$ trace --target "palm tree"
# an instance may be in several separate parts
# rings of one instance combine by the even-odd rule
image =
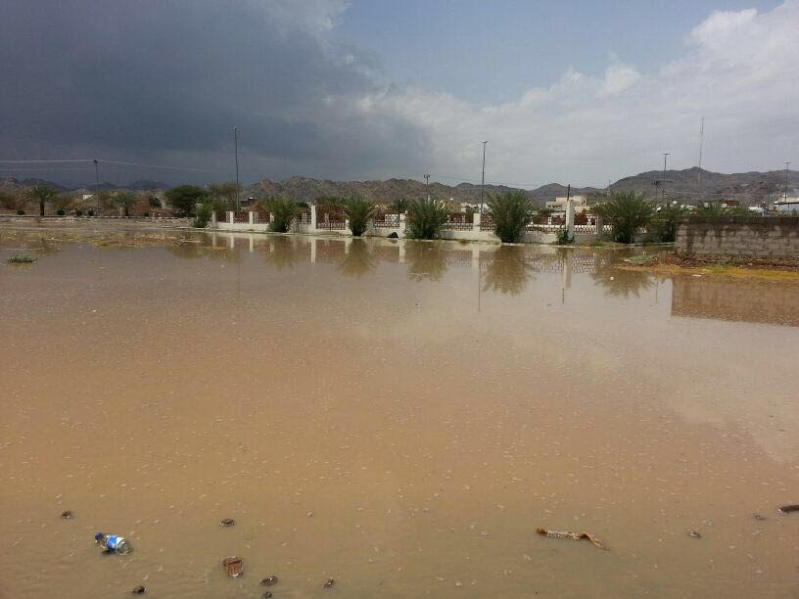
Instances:
[[[369,221],[373,216],[375,211],[375,207],[374,203],[361,197],[355,196],[347,199],[344,203],[343,209],[345,217],[350,221],[350,229],[354,237],[360,237],[368,229]]]
[[[127,191],[125,192],[120,192],[116,195],[115,199],[118,204],[123,207],[125,217],[129,216],[129,208],[131,207],[136,203],[137,199],[136,195],[132,192]]]
[[[40,216],[45,216],[45,203],[56,197],[57,191],[50,187],[38,185],[31,188],[28,193],[31,198],[38,201]]]

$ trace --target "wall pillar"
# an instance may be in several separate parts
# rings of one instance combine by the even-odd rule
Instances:
[[[595,220],[596,227],[595,232],[595,236],[597,237],[601,237],[603,233],[603,229],[604,225],[602,217],[600,215],[596,215]]]
[[[249,224],[253,226],[256,222],[256,214],[253,210],[248,212],[249,218]]]
[[[235,213],[232,211],[227,211],[226,213],[227,219],[228,224],[233,224],[235,220]]]
[[[317,207],[315,203],[311,203],[310,208],[311,219],[310,226],[310,231],[314,232],[317,228]]]
[[[216,211],[212,211],[211,214],[211,228],[217,228],[218,223]]]
[[[345,234],[347,234],[352,235],[352,231],[350,229],[350,223],[349,219],[345,219]]]
[[[473,215],[473,225],[472,230],[478,232],[482,231],[481,230],[481,216],[482,216],[479,212],[475,212]]]
[[[573,199],[566,202],[565,212],[566,212],[565,224],[570,236],[573,237],[575,229],[575,209]]]
[[[399,224],[398,235],[401,237],[405,237],[406,233],[407,223],[407,213],[401,213],[399,216]]]

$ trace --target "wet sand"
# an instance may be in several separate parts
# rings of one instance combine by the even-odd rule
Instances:
[[[799,406],[797,402],[798,286],[765,311],[753,309],[773,283],[726,282],[723,291],[701,280],[672,281],[612,267],[624,252],[460,244],[162,232],[145,241],[136,232],[106,232],[82,243],[81,235],[56,230],[25,232],[0,230],[0,359],[3,389],[0,440],[0,597],[115,597],[143,583],[150,597],[261,597],[260,578],[277,574],[274,597],[795,597],[799,592],[799,514],[779,515],[777,506],[799,502]],[[135,549],[127,556],[101,555],[92,538],[95,531],[126,535]],[[610,547],[604,552],[589,543],[540,537],[537,528],[591,532]],[[229,554],[244,557],[244,576],[227,579],[220,561]],[[4,259],[21,250],[40,258],[31,266],[8,266]],[[217,525],[225,516],[237,520],[231,529]],[[735,307],[717,299],[735,293]],[[67,508],[76,514],[70,521],[58,517]],[[321,589],[330,576],[337,585]]]

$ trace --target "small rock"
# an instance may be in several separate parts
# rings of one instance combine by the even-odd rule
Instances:
[[[278,578],[276,576],[272,575],[262,579],[260,584],[264,586],[271,586],[277,583],[278,582]]]
[[[698,532],[694,530],[692,530],[688,532],[688,536],[694,538],[698,539],[702,538],[702,535]]]
[[[240,557],[234,556],[225,558],[222,562],[223,566],[225,569],[228,576],[232,578],[236,578],[243,574],[243,561]]]
[[[330,578],[323,584],[323,588],[329,588],[335,585],[335,580],[332,578]]]
[[[140,585],[132,589],[131,594],[138,595],[142,595],[146,593],[146,588],[142,585]]]
[[[74,516],[72,511],[68,510],[65,511],[61,513],[61,517],[65,519],[72,519]]]
[[[223,527],[230,527],[234,525],[235,521],[231,518],[226,518],[222,520],[221,520],[219,524]]]

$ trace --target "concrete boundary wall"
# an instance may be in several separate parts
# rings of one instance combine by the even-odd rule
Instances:
[[[734,262],[782,265],[799,265],[799,217],[692,217],[679,223],[677,233],[675,248],[678,255],[688,258]]]
[[[440,233],[440,239],[451,240],[477,241],[499,243],[493,230],[481,227],[481,214],[474,214],[471,229],[443,229]],[[254,213],[250,213],[249,222],[235,222],[232,212],[227,212],[225,221],[219,220],[214,212],[209,228],[222,231],[257,232],[268,232],[269,223],[259,222],[254,217]],[[351,236],[348,221],[344,229],[336,230],[317,228],[316,206],[311,204],[311,218],[308,224],[294,224],[289,233],[312,235]],[[588,244],[597,240],[605,232],[600,219],[592,231],[579,231],[575,229],[573,212],[568,212],[566,225],[573,236],[576,244]],[[406,238],[406,214],[400,215],[399,227],[377,228],[370,226],[364,234],[368,237],[387,237],[393,233],[400,238]],[[523,243],[552,244],[557,241],[557,234],[550,230],[530,230],[524,236]]]

